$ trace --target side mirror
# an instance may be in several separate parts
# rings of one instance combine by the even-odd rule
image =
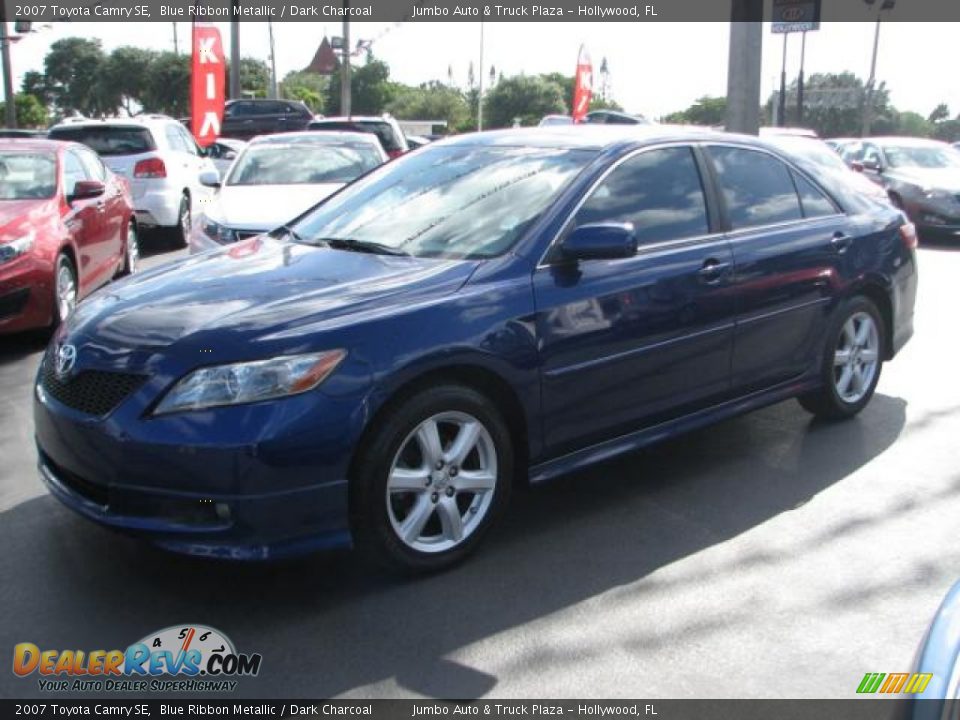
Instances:
[[[862,162],[856,161],[852,161],[850,165],[851,169],[857,172],[863,172],[864,166]]]
[[[72,193],[69,195],[68,200],[74,200],[98,197],[104,194],[105,190],[105,186],[103,182],[95,180],[82,180],[75,183]]]
[[[861,164],[863,169],[869,170],[875,172],[881,171],[881,167],[879,162],[875,160],[865,160],[861,162]]]
[[[221,180],[219,174],[216,170],[205,170],[199,174],[199,181],[201,185],[211,188],[219,188],[221,184]]]
[[[631,257],[636,254],[638,245],[632,223],[595,223],[580,226],[573,230],[560,244],[560,252],[562,257],[570,260],[619,259]]]
[[[232,160],[237,157],[237,153],[232,150],[227,150],[222,154],[220,159],[227,160]]]

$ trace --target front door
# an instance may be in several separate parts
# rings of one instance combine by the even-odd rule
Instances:
[[[541,353],[544,436],[547,451],[556,454],[702,407],[727,392],[734,317],[734,301],[726,286],[732,271],[732,255],[725,237],[712,231],[697,156],[689,146],[669,146],[641,150],[621,162],[593,189],[566,229],[597,222],[633,222],[639,245],[638,254],[628,259],[583,261],[574,264],[549,257],[535,272],[536,321]]]

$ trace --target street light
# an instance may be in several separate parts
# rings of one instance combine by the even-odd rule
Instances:
[[[895,5],[896,0],[882,0],[878,8],[875,29],[875,34],[872,55],[870,74],[866,85],[862,116],[861,137],[869,136],[872,118],[873,104],[873,98],[881,18],[882,12],[892,10]],[[876,0],[863,0],[871,8],[876,4]]]

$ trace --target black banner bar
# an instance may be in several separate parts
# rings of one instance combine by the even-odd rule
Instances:
[[[91,700],[71,700],[52,696],[44,699],[22,701],[0,700],[0,715],[4,718],[59,718],[93,716],[129,718],[239,718],[243,717],[280,718],[343,717],[391,720],[399,719],[466,718],[500,719],[560,717],[594,720],[616,720],[624,718],[644,718],[659,720],[920,720],[928,718],[946,718],[943,701],[900,698],[871,698],[840,700],[518,700],[486,699],[460,702],[424,700],[212,700],[208,699],[132,700],[107,699]]]
[[[342,20],[346,16],[353,21],[476,22],[650,22],[729,21],[731,16],[730,0],[502,0],[491,2],[436,0],[352,0],[348,4],[335,0],[242,0],[238,5],[229,0],[40,0],[36,1],[4,0],[8,19],[44,22],[156,22],[189,21],[200,18],[217,21],[329,22]],[[884,21],[960,21],[960,3],[955,0],[903,0],[883,12]],[[819,23],[876,20],[877,10],[862,0],[823,0]],[[774,20],[771,0],[755,4],[763,9],[744,21]]]

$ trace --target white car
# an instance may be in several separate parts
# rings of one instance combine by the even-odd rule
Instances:
[[[214,165],[184,126],[173,118],[161,115],[143,115],[129,118],[73,121],[55,126],[48,131],[49,139],[80,142],[93,149],[113,172],[129,180],[138,225],[142,228],[158,227],[172,229],[178,246],[186,245],[194,214],[213,193],[200,183],[199,176],[205,172],[216,171]]]
[[[359,176],[386,162],[389,158],[375,135],[355,132],[315,132],[305,131],[262,136],[252,139],[234,162],[222,183],[216,173],[205,173],[202,182],[219,190],[195,221],[189,240],[191,254],[221,247],[274,229],[295,218]]]

